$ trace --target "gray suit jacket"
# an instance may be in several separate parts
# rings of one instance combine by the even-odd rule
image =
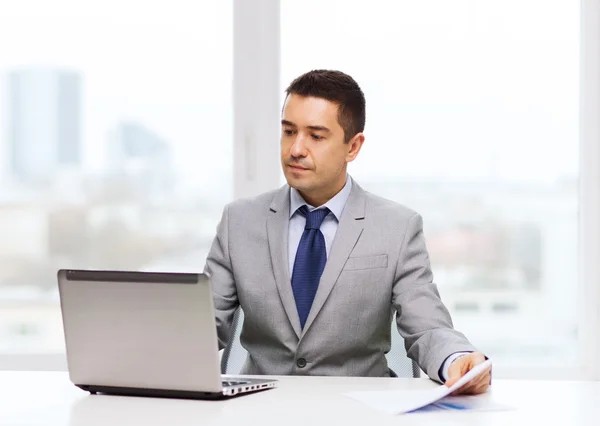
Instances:
[[[408,356],[417,362],[430,378],[440,381],[439,371],[445,359],[454,352],[476,350],[461,333],[454,330],[450,316],[434,284],[423,233],[421,216],[406,207],[366,192],[354,181],[306,324],[301,330],[290,280],[288,260],[288,231],[290,198],[288,186],[250,199],[238,200],[226,206],[207,260],[205,272],[211,276],[220,349],[228,343],[233,314],[238,305],[243,308],[245,319],[240,340],[249,354],[242,371],[247,374],[371,376],[389,376],[385,355],[390,349],[390,324],[394,310],[398,312],[398,330],[404,339]]]

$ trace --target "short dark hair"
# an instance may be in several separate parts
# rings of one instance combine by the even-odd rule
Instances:
[[[338,105],[338,122],[344,131],[344,135],[345,143],[348,143],[356,134],[364,131],[366,117],[365,108],[366,103],[364,95],[361,89],[355,80],[350,76],[342,72],[333,70],[312,70],[298,77],[290,84],[286,90],[287,96],[294,94],[306,97],[315,97],[325,99]]]

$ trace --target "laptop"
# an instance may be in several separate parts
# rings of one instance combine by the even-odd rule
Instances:
[[[167,273],[60,269],[57,273],[69,376],[73,384],[90,393],[199,399],[220,399],[273,388],[278,381],[221,376],[215,316],[210,281],[207,275],[195,273]]]

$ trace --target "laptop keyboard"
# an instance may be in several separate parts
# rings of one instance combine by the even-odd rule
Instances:
[[[247,384],[250,382],[244,381],[234,381],[228,380],[230,381],[224,380],[222,381],[222,385],[223,387],[232,386],[237,386]]]

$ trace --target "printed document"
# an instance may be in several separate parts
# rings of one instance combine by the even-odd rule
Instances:
[[[470,397],[446,397],[451,393],[464,385],[485,371],[491,364],[491,360],[487,360],[476,366],[450,387],[442,385],[432,389],[420,390],[405,390],[371,391],[351,392],[346,395],[377,409],[393,414],[399,414],[411,412],[416,410],[423,411],[433,411],[453,409],[460,409],[495,410],[509,408],[476,396]]]

